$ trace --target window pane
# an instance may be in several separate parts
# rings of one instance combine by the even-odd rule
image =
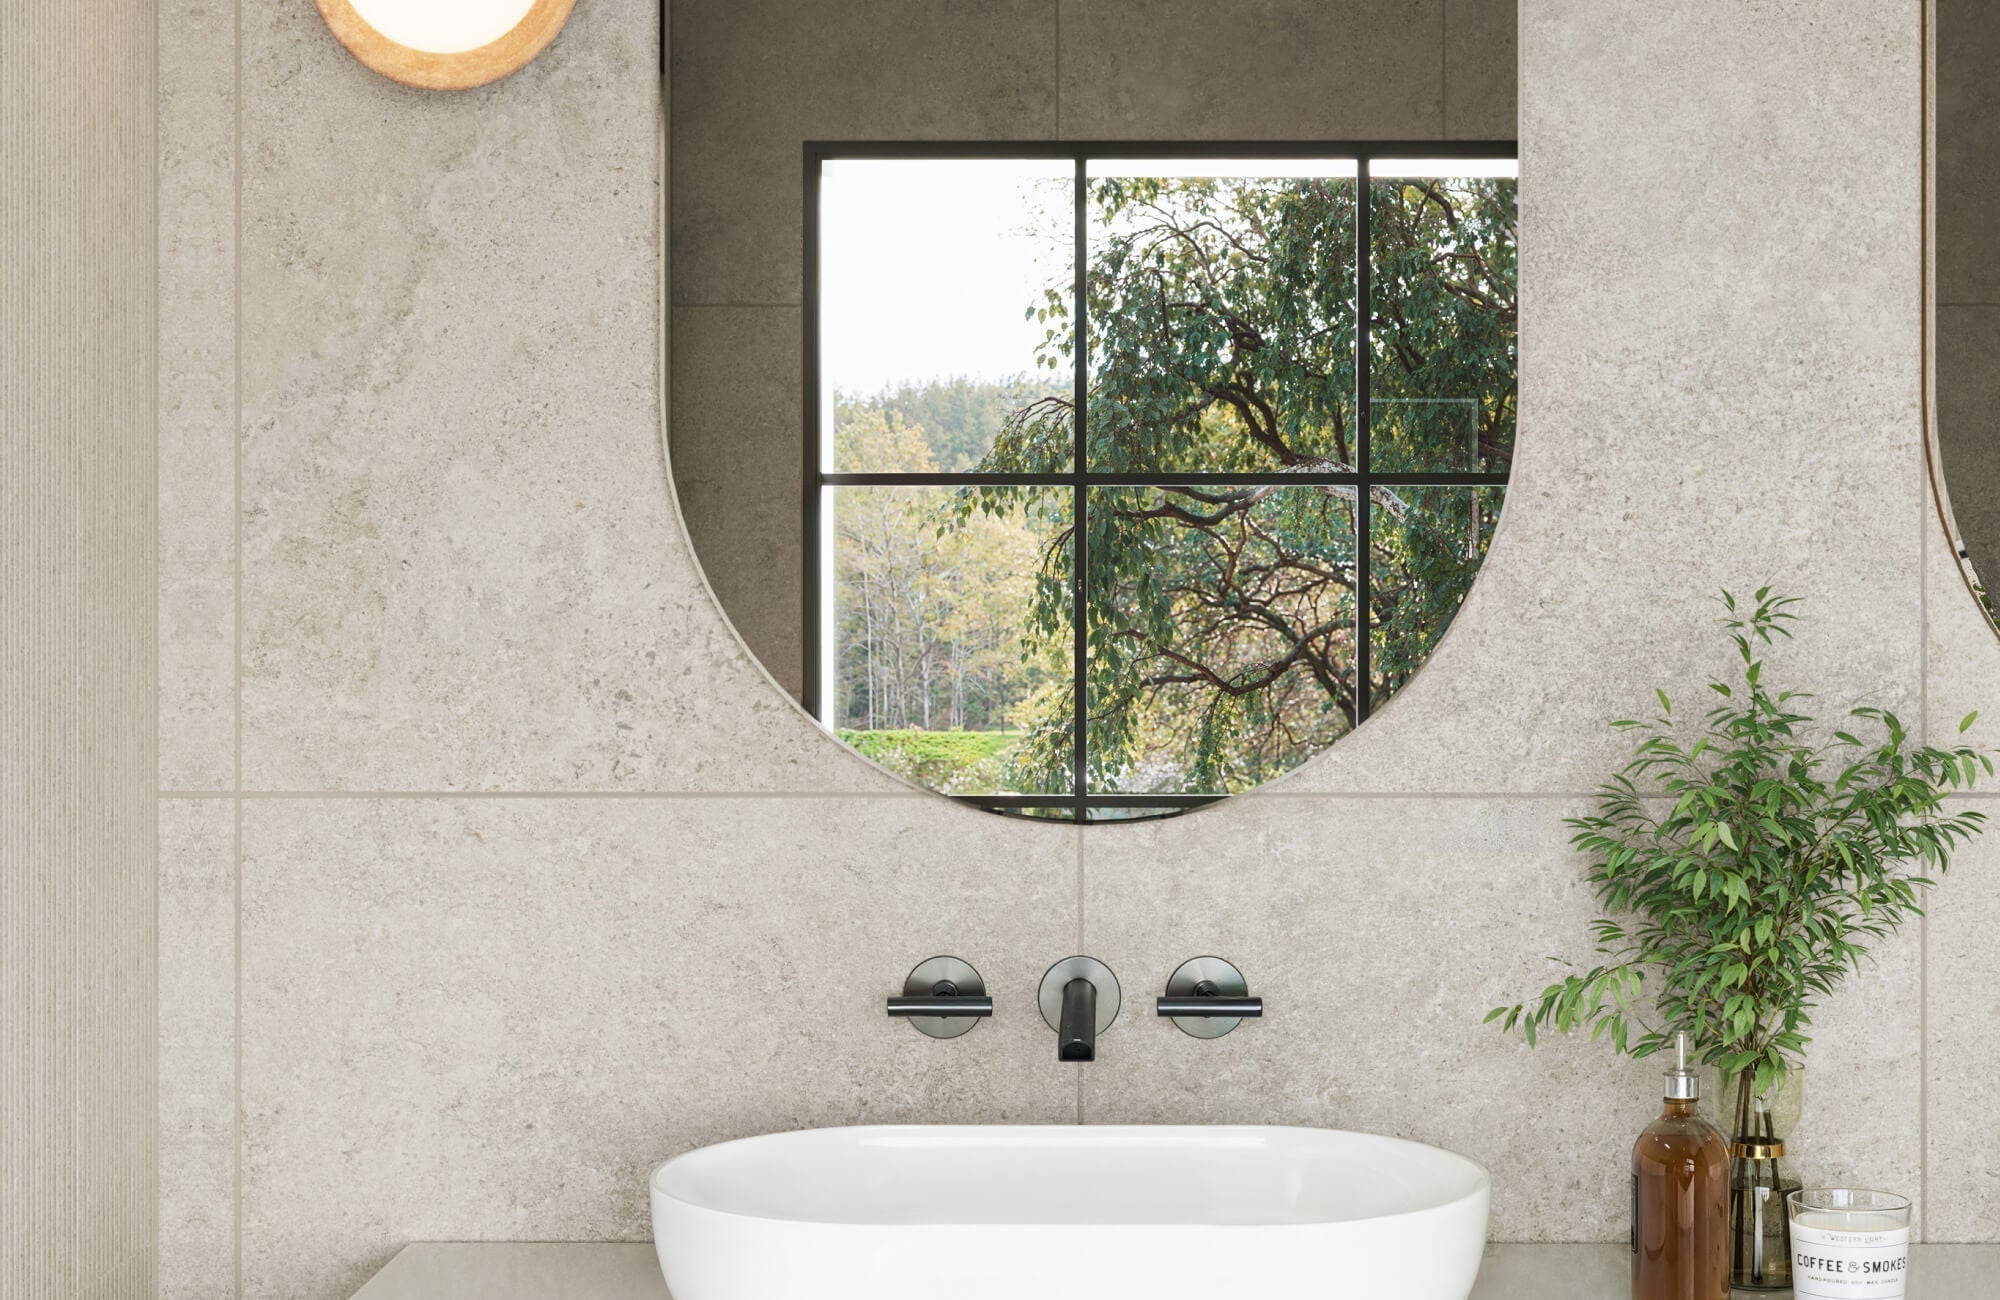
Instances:
[[[1090,385],[1086,435],[1089,470],[1247,472],[1288,468],[1353,469],[1354,277],[1354,164],[1348,160],[1155,162],[1092,161],[1088,188]]]
[[[1000,468],[1058,472],[1069,467],[1073,352],[1069,316],[1074,274],[1074,163],[1068,160],[828,160],[823,163],[819,211],[820,395],[822,467],[846,472],[969,471],[997,458]]]
[[[1353,727],[1354,711],[1353,647],[1355,631],[1353,489],[1333,487],[1171,488],[1094,488],[1088,513],[1090,774],[1092,793],[1229,793],[1246,789],[1288,770]]]
[[[1068,492],[1015,488],[844,487],[824,489],[832,547],[829,667],[834,726],[842,739],[869,757],[931,788],[950,794],[1065,793],[1070,789],[1072,658]]]
[[[1506,472],[1514,443],[1517,350],[1515,217],[1517,182],[1509,175],[1447,175],[1403,174],[1371,181],[1371,468],[1385,472]],[[1439,166],[1491,173],[1512,167],[1412,160],[1401,165],[1385,160],[1384,167],[1408,173]]]
[[[1371,517],[1371,569],[1370,598],[1372,707],[1379,707],[1416,673],[1451,623],[1485,557],[1504,499],[1504,489],[1496,487],[1377,487]]]

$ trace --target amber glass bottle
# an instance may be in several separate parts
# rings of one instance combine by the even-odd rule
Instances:
[[[1640,1134],[1632,1155],[1632,1300],[1729,1300],[1729,1244],[1730,1156],[1723,1134],[1698,1113],[1698,1081],[1688,1064],[1684,1035],[1676,1047],[1677,1067],[1667,1072],[1663,1113]]]

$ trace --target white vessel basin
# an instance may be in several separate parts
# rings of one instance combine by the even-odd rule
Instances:
[[[745,1139],[693,1151],[662,1164],[651,1177],[653,1225],[662,1269],[675,1300],[1316,1300],[1465,1300],[1475,1279],[1486,1231],[1490,1179],[1477,1163],[1433,1147],[1361,1133],[1286,1127],[966,1127],[825,1128]]]

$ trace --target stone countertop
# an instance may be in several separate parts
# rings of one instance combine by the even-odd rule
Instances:
[[[405,1248],[353,1296],[352,1300],[670,1300],[650,1243],[416,1243]],[[1618,1245],[1489,1245],[1471,1300],[1629,1300],[1629,1255]],[[2000,1245],[1915,1246],[1908,1292],[1910,1300],[1982,1300],[1994,1294],[1993,1278],[2000,1273]]]

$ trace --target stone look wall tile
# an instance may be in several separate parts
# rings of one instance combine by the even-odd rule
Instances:
[[[801,297],[803,143],[808,140],[1051,139],[1056,121],[1056,0],[988,0],[976,5],[913,4],[905,0],[855,0],[835,6],[801,5],[791,0],[678,0],[672,7],[672,301],[677,304],[799,303]]]
[[[674,381],[668,443],[675,489],[707,580],[741,638],[763,666],[796,697],[803,684],[801,578],[803,564],[800,315],[796,307],[682,307],[673,309]]]
[[[1262,0],[1223,6],[1192,0],[1069,0],[1061,6],[1061,135],[1071,139],[1309,139],[1434,138],[1443,131],[1441,36],[1444,0]]]
[[[1919,267],[1918,31],[1907,13],[1853,0],[1817,9],[1810,25],[1782,6],[1698,7],[1546,0],[1521,25],[1523,178],[1521,414],[1518,459],[1495,543],[1466,604],[1425,667],[1374,720],[1277,787],[1287,791],[1574,791],[1592,788],[1622,753],[1606,724],[1647,706],[1657,685],[1691,704],[1731,654],[1714,629],[1718,587],[1746,594],[1767,582],[1808,600],[1799,639],[1770,654],[1772,679],[1796,682],[1838,709],[1865,702],[1915,715],[1921,646],[1919,535],[1922,484]],[[1714,201],[1740,173],[1799,201],[1796,210]]]
[[[1513,139],[1517,132],[1518,0],[1445,0],[1444,136],[1456,139]]]
[[[655,1162],[697,1145],[774,1130],[850,1122],[1066,1122],[1076,1117],[1076,1070],[1055,1062],[1053,1037],[1026,1002],[1047,963],[1073,950],[1076,933],[1076,829],[1004,821],[930,799],[677,799],[257,800],[246,807],[244,885],[245,1294],[333,1300],[410,1240],[644,1240],[649,1233],[646,1175]],[[938,1043],[883,1015],[882,1003],[919,959],[952,952],[974,963],[1010,1010],[959,1039]]]
[[[159,566],[159,784],[167,790],[222,790],[234,785],[234,689],[235,225],[234,5],[214,0],[162,0],[158,17],[159,43]]]
[[[386,82],[346,56],[308,5],[246,9],[245,337],[245,782],[258,790],[901,789],[901,785],[825,741],[744,656],[693,570],[673,513],[660,443],[657,187],[655,8],[641,0],[583,7],[544,57],[501,84],[456,95],[432,95]]]
[[[1527,1000],[1563,972],[1551,958],[1589,961],[1595,902],[1561,820],[1589,805],[1557,799],[1310,799],[1259,795],[1173,821],[1085,835],[1085,949],[1112,967],[1128,1000],[1096,1063],[1083,1068],[1085,1118],[1092,1122],[1282,1123],[1360,1129],[1434,1143],[1481,1160],[1494,1175],[1493,1240],[1614,1241],[1626,1236],[1628,1147],[1658,1108],[1659,1065],[1615,1058],[1604,1045],[1552,1037],[1533,1050],[1480,1022],[1489,1007]],[[1797,1149],[1802,1168],[1914,1190],[1920,1182],[1918,968],[1914,934],[1821,1011]],[[1152,1015],[1150,1004],[1180,961],[1210,952],[1235,962],[1266,1003],[1266,1017],[1213,1042],[1193,1039]]]
[[[2000,926],[2000,804],[1984,798],[1974,801],[1991,819],[1984,834],[1958,853],[1953,869],[1927,901],[1927,1145],[1925,1237],[1934,1242],[1994,1241],[2000,1217],[2000,1129],[1993,1118],[2000,1110],[2000,1011],[2000,952],[1993,939]]]
[[[1925,589],[1927,652],[1925,682],[1927,738],[1943,746],[1959,739],[1959,723],[1975,710],[1980,716],[1963,738],[1971,743],[2000,749],[2000,638],[1971,591],[1935,512],[1926,522],[1926,580]],[[2000,790],[2000,779],[1981,782],[1988,790]]]
[[[227,799],[161,799],[158,909],[159,1025],[159,1300],[221,1300],[233,1294],[236,1174],[234,801]]]

